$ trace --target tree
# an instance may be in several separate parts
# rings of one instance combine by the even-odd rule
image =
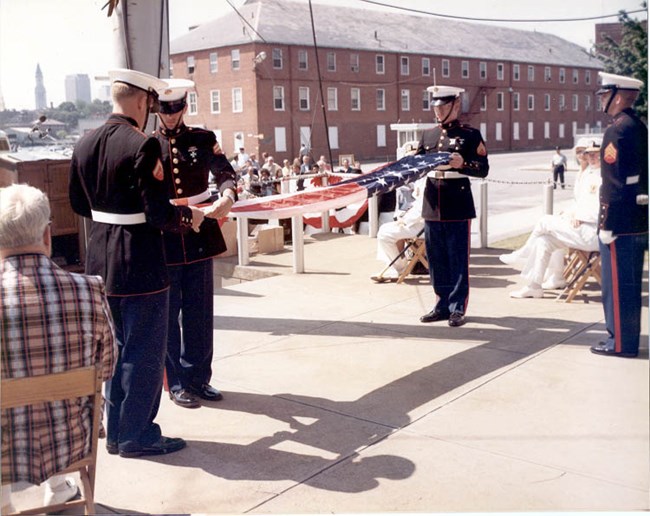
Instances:
[[[636,108],[640,116],[647,122],[648,110],[648,45],[647,24],[631,18],[625,11],[620,11],[618,18],[623,27],[621,40],[617,42],[609,36],[605,36],[605,43],[596,47],[604,63],[605,71],[611,73],[633,77],[643,81],[644,83],[636,103]],[[647,9],[647,2],[643,1],[642,8]]]

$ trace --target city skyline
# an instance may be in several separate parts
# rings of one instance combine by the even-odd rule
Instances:
[[[35,69],[40,65],[47,94],[47,103],[56,106],[65,101],[65,76],[87,73],[91,79],[91,98],[98,98],[102,83],[93,79],[98,76],[104,76],[113,58],[114,20],[106,18],[106,11],[101,9],[106,0],[68,0],[53,10],[51,0],[3,0],[0,4],[0,88],[6,109],[34,109]],[[431,2],[420,0],[400,2],[385,0],[385,3],[454,15],[493,19],[497,16],[509,19],[530,19],[539,15],[534,8],[539,5],[529,1],[510,5],[506,0],[488,3],[469,0],[460,8],[432,6]],[[173,39],[187,32],[189,27],[218,17],[231,8],[225,0],[169,0],[170,38]],[[610,15],[622,10],[638,10],[641,6],[637,0],[602,0],[598,2],[578,1],[569,3],[558,0],[548,0],[543,14],[545,18],[561,19]],[[588,49],[593,43],[595,22],[616,22],[616,17],[603,20],[547,23],[498,23],[524,30],[536,30],[555,34]],[[364,9],[373,6],[360,0],[314,0],[314,3],[342,3]],[[60,34],[52,30],[53,26],[65,28]],[[233,0],[235,7],[242,4],[244,0]],[[646,20],[644,12],[633,16]],[[498,10],[499,4],[508,8]],[[404,12],[384,9],[388,12]],[[318,42],[325,47],[327,42]]]

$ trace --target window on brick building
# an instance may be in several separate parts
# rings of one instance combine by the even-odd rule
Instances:
[[[502,63],[497,63],[497,80],[504,80],[504,64]]]
[[[191,55],[186,57],[187,70],[188,74],[193,74],[195,70],[195,59],[193,55]]]
[[[565,68],[560,68],[559,71],[559,82],[562,84],[564,84],[566,80],[566,72]]]
[[[286,137],[286,127],[274,127],[275,152],[287,152]]]
[[[240,68],[240,53],[239,49],[235,49],[231,50],[231,66],[232,70],[239,70]]]
[[[410,73],[409,58],[403,55],[400,59],[400,74],[406,76],[408,76]]]
[[[560,111],[564,111],[566,108],[565,96],[564,94],[560,94],[559,97],[559,109]]]
[[[531,65],[529,65],[527,69],[528,70],[527,75],[528,80],[529,82],[533,82],[535,79],[535,67]]]
[[[273,86],[273,91],[274,111],[285,111],[284,98],[284,86]]]
[[[282,49],[278,48],[273,48],[272,52],[273,68],[276,69],[282,69],[283,67],[283,54]]]
[[[385,90],[383,89],[377,89],[376,92],[376,107],[377,111],[385,111]]]
[[[339,147],[339,136],[338,127],[334,126],[330,126],[328,129],[329,140],[330,146],[333,149],[338,149]]]
[[[303,111],[308,111],[310,108],[310,87],[299,87],[299,109]]]
[[[503,111],[504,109],[504,93],[502,92],[497,92],[496,101],[497,99],[497,110],[499,111]]]
[[[350,56],[350,67],[351,71],[356,73],[359,72],[359,54],[357,53],[351,53]]]
[[[232,109],[233,113],[238,113],[243,111],[243,105],[242,88],[232,88]]]
[[[519,81],[520,79],[520,65],[518,64],[514,64],[513,67],[513,80],[515,81]]]
[[[481,122],[479,125],[479,130],[482,136],[483,140],[487,142],[488,140],[487,128],[487,124],[485,122]]]
[[[401,110],[404,111],[410,111],[410,90],[406,89],[402,89],[401,92]]]
[[[360,111],[361,109],[361,100],[360,89],[358,88],[351,88],[351,110],[354,111]]]
[[[579,98],[577,94],[573,94],[572,97],[572,110],[574,111],[578,111],[579,107]]]
[[[336,53],[334,52],[328,52],[327,55],[327,70],[331,72],[337,71],[336,70]]]
[[[501,141],[503,140],[502,129],[502,122],[496,122],[495,127],[495,140],[497,141]]]
[[[565,136],[565,124],[563,123],[559,123],[558,128],[558,137],[560,138],[564,138]]]
[[[535,108],[535,98],[534,94],[529,94],[528,97],[527,103],[528,109],[529,111],[533,111]]]
[[[520,126],[519,122],[514,122],[513,125],[513,140],[519,140],[520,138]]]
[[[551,107],[551,95],[549,94],[544,94],[544,110],[546,111],[550,111]]]
[[[515,111],[519,111],[520,109],[520,93],[518,92],[514,92],[512,97],[513,99],[513,110]]]
[[[218,69],[218,56],[217,52],[211,52],[209,55],[209,67],[210,73],[217,73]]]
[[[550,139],[550,122],[546,121],[544,123],[544,138],[546,139]]]
[[[480,62],[479,65],[479,75],[480,79],[484,80],[487,79],[487,63],[485,62]]]
[[[585,84],[591,84],[591,74],[590,70],[586,70],[585,73]]]
[[[307,70],[308,68],[308,55],[306,50],[299,50],[298,53],[298,69],[301,70]]]
[[[210,99],[211,113],[216,114],[220,113],[221,112],[220,105],[220,91],[218,90],[211,90],[210,93]]]
[[[430,58],[426,57],[422,57],[422,75],[424,76],[428,76],[432,73],[431,72]]]
[[[461,77],[467,79],[465,78],[469,78],[470,73],[469,72],[469,62],[464,60],[462,61],[461,62]]]
[[[573,69],[572,72],[572,79],[574,84],[578,84],[579,80],[579,72],[577,69]]]
[[[544,71],[544,78],[545,82],[550,82],[552,78],[551,71],[551,67],[549,66],[545,66]]]
[[[386,126],[384,125],[377,125],[377,147],[386,147]]]
[[[196,92],[189,92],[188,95],[188,112],[187,110],[188,115],[197,115],[198,113],[197,95]]]
[[[327,103],[329,111],[338,111],[338,93],[337,88],[333,87],[329,87],[327,90]]]
[[[585,111],[590,111],[591,109],[591,95],[587,94],[584,98],[585,98]]]
[[[534,138],[534,122],[530,121],[529,123],[528,121],[528,138],[529,140],[533,140]]]
[[[376,66],[376,73],[379,74],[384,74],[385,72],[385,66],[384,55],[379,54],[375,56]]]
[[[423,98],[422,109],[425,111],[430,111],[431,107],[430,100],[430,95],[429,91],[425,90],[424,89],[422,100]]]
[[[487,109],[487,102],[488,100],[487,93],[483,92],[482,94],[481,92],[481,101],[480,110],[482,111],[486,111]]]
[[[442,76],[445,77],[450,77],[450,61],[447,59],[443,59],[442,62]]]

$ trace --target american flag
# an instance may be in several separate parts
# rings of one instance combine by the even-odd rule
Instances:
[[[322,212],[343,207],[355,203],[362,202],[372,196],[392,191],[400,186],[416,181],[424,175],[442,165],[448,164],[450,157],[449,152],[443,152],[404,157],[400,160],[382,166],[366,174],[339,182],[332,186],[288,194],[283,194],[239,201],[232,206],[229,216],[266,219],[271,218],[288,218],[305,213]]]

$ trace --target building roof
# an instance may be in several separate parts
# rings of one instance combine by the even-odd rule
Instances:
[[[554,35],[482,24],[456,21],[428,16],[420,16],[381,11],[318,4],[314,2],[313,9],[318,47],[352,49],[405,54],[420,54],[508,61],[577,67],[601,68],[602,64],[582,47]],[[239,10],[246,23],[232,10],[218,18],[200,25],[187,33],[171,41],[171,53],[176,54],[214,48],[247,44],[252,42],[304,46],[313,46],[313,40],[308,2],[299,2],[288,0],[248,0]]]

